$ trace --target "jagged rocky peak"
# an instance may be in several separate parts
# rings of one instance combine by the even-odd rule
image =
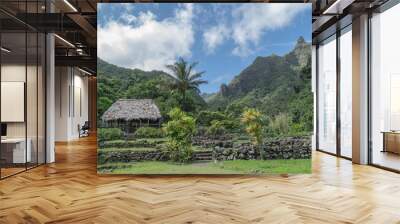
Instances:
[[[306,44],[306,43],[305,39],[301,36],[300,36],[297,41],[297,44],[295,45],[302,45]]]

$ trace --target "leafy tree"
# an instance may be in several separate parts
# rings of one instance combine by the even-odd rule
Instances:
[[[205,72],[194,72],[194,69],[198,62],[195,62],[190,64],[181,57],[178,61],[171,65],[166,65],[172,72],[175,79],[173,86],[173,88],[181,94],[182,98],[182,105],[181,105],[183,110],[187,111],[187,90],[194,90],[199,93],[200,92],[199,87],[201,84],[205,84],[208,82],[200,78]]]
[[[105,97],[99,97],[98,102],[98,117],[100,117],[107,109],[108,108],[112,105],[112,102],[109,98]]]
[[[246,131],[252,139],[252,141],[255,147],[259,150],[261,158],[263,159],[265,158],[264,153],[261,147],[263,143],[263,129],[264,129],[263,125],[264,121],[261,112],[256,109],[252,108],[245,110],[242,115],[241,121],[246,127]]]
[[[191,160],[193,151],[192,148],[192,138],[195,133],[196,129],[196,121],[193,117],[189,116],[179,108],[173,108],[169,113],[170,121],[164,124],[163,128],[165,133],[167,137],[167,148],[170,152],[171,159],[176,162],[180,162],[182,163],[187,162]]]

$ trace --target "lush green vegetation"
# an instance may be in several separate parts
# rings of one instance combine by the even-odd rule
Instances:
[[[141,127],[136,130],[134,135],[135,135],[136,138],[160,138],[164,137],[164,132],[161,130],[163,129],[152,127]]]
[[[197,111],[206,108],[206,104],[195,88],[189,88],[185,91],[185,95],[176,90],[177,82],[171,75],[161,71],[154,71],[148,72],[137,69],[128,69],[119,67],[108,63],[98,58],[98,117],[99,119],[106,109],[110,107],[116,100],[125,98],[140,99],[154,99],[161,113],[164,118],[168,118],[168,112],[175,107],[180,107],[182,102],[184,101],[190,111]]]
[[[125,69],[107,63],[98,59],[98,110],[99,118],[112,103],[121,98],[154,99],[163,117],[163,128],[145,127],[138,128],[133,135],[124,133],[118,128],[99,128],[98,133],[100,142],[99,157],[99,172],[143,174],[176,173],[206,174],[223,173],[248,173],[255,174],[278,173],[309,173],[311,169],[310,160],[242,160],[211,162],[197,162],[193,155],[195,151],[211,150],[213,146],[206,144],[192,145],[192,138],[197,135],[217,141],[219,137],[233,136],[232,144],[236,145],[252,143],[262,159],[266,159],[261,148],[266,137],[309,135],[312,131],[313,111],[313,99],[311,89],[311,58],[310,45],[299,39],[295,49],[287,55],[279,56],[257,57],[254,62],[234,78],[230,83],[222,85],[218,93],[200,95],[199,85],[206,83],[202,78],[203,72],[194,72],[196,63],[189,63],[182,59],[171,65],[167,65],[172,74],[159,71],[148,72],[137,69]],[[170,162],[107,163],[106,154],[110,152],[138,152],[139,151],[168,150]]]
[[[99,141],[113,140],[117,140],[122,138],[123,134],[120,128],[98,128],[97,133]]]
[[[252,139],[253,144],[254,144],[260,153],[262,159],[264,159],[264,155],[263,150],[258,149],[262,146],[264,135],[263,137],[264,131],[263,133],[264,125],[264,120],[262,115],[258,110],[254,109],[247,109],[247,110],[243,112],[242,119],[241,119],[244,124],[246,127],[245,129],[246,131]]]
[[[311,173],[311,163],[310,159],[300,159],[298,160],[245,160],[223,161],[215,163],[213,162],[203,162],[188,164],[182,164],[167,162],[160,162],[152,161],[136,163],[118,163],[106,164],[98,166],[99,173],[103,172],[117,174],[292,174]]]
[[[170,154],[171,160],[178,162],[188,162],[192,157],[192,138],[195,133],[196,129],[196,122],[194,118],[188,115],[184,112],[178,108],[174,108],[174,109],[170,111],[169,116],[172,119],[164,125],[163,128],[165,132],[167,137],[167,141],[166,146]]]
[[[202,72],[198,73],[193,72],[196,62],[191,64],[181,59],[174,64],[168,66],[172,73],[171,75],[161,71],[152,71],[148,72],[137,69],[126,69],[115,66],[98,59],[98,89],[99,95],[98,112],[100,116],[112,103],[121,98],[147,98],[154,99],[160,110],[165,120],[169,119],[168,112],[177,107],[187,112],[197,120],[197,126],[207,127],[210,134],[229,132],[244,132],[244,128],[239,121],[243,112],[248,108],[254,108],[261,112],[265,118],[266,127],[263,131],[265,136],[304,135],[311,133],[313,127],[312,123],[313,117],[313,98],[311,90],[311,60],[310,45],[300,38],[294,50],[283,56],[274,55],[266,57],[257,57],[253,63],[245,69],[228,84],[223,84],[218,92],[214,94],[203,94],[207,102],[199,95],[199,85],[206,83],[201,78]]]
[[[254,108],[258,110],[265,116],[269,124],[265,130],[267,136],[296,135],[308,134],[312,131],[313,109],[313,98],[311,90],[311,60],[310,45],[305,43],[304,39],[300,38],[294,50],[288,54],[283,56],[274,55],[266,57],[257,57],[251,65],[245,69],[228,84],[222,84],[219,92],[211,96],[207,95],[207,103],[210,109],[214,111],[219,111],[223,114],[238,118],[246,108]]]

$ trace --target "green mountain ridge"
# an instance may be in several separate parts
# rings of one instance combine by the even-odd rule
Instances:
[[[289,123],[297,125],[296,129],[307,131],[312,131],[312,117],[313,99],[311,89],[311,45],[300,36],[293,50],[284,56],[272,55],[265,57],[260,56],[255,59],[252,64],[239,73],[229,84],[222,84],[220,88],[219,92],[208,98],[207,103],[212,110],[224,111],[238,117],[244,109],[242,108],[250,107],[259,109],[266,115],[271,118],[281,115],[288,117]]]

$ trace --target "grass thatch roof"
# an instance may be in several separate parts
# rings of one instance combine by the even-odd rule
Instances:
[[[154,120],[161,119],[161,115],[159,110],[155,103],[150,99],[120,99],[115,102],[106,110],[102,116],[102,120],[104,121],[123,120],[127,121],[143,119],[148,120]]]

